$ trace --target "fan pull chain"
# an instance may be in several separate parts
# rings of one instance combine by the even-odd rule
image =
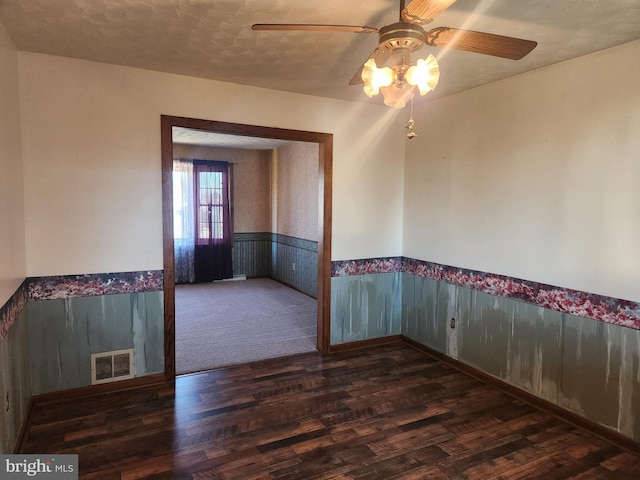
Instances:
[[[406,134],[406,138],[410,140],[417,136],[417,135],[414,130],[415,124],[414,120],[413,119],[413,97],[412,95],[411,102],[410,118],[409,120],[405,127],[408,131]]]

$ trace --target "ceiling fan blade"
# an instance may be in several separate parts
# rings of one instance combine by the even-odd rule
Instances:
[[[333,31],[359,33],[378,33],[378,28],[366,26],[342,25],[307,24],[252,24],[252,30],[281,31]]]
[[[425,36],[427,45],[440,47],[447,46],[456,49],[461,50],[515,60],[519,60],[528,54],[537,46],[537,42],[533,41],[480,32],[443,27],[430,30]]]
[[[358,70],[352,78],[349,83],[349,85],[356,85],[363,82],[362,77],[361,77],[365,62],[372,58],[375,60],[377,66],[380,67],[385,64],[387,60],[391,57],[391,51],[386,49],[382,49],[376,48],[367,59],[363,62]]]
[[[457,0],[411,0],[408,6],[402,10],[401,15],[402,19],[406,22],[421,25],[429,23],[441,13],[453,4]]]

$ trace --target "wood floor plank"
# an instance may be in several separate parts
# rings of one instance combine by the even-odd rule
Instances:
[[[322,357],[318,354],[300,355],[179,377],[174,384],[151,385],[128,391],[106,393],[77,400],[59,400],[35,405],[25,435],[23,453],[78,453],[80,478],[89,480],[132,479],[209,479],[256,480],[437,479],[534,478],[555,479],[640,478],[640,457],[535,408],[406,345],[394,344]]]

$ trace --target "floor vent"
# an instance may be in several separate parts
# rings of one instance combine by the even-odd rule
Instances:
[[[130,379],[134,377],[133,349],[120,350],[91,354],[91,385],[117,381],[126,379]]]

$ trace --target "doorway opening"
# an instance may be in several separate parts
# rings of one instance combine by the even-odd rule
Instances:
[[[298,142],[317,143],[319,152],[318,173],[318,252],[317,293],[317,349],[322,353],[328,353],[329,347],[330,315],[331,241],[331,183],[332,161],[332,134],[238,124],[163,115],[161,119],[163,220],[164,305],[164,328],[165,378],[172,381],[176,375],[175,350],[175,278],[173,204],[173,127],[179,127],[221,134]]]

